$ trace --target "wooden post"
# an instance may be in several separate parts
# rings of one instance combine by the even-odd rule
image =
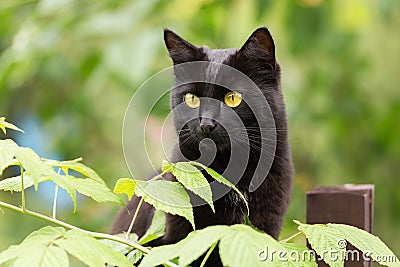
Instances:
[[[338,223],[352,225],[367,231],[371,233],[373,229],[374,195],[374,185],[346,185],[342,186],[336,186],[324,187],[320,186],[316,187],[307,193],[307,223],[312,224],[323,223],[321,224],[332,223]],[[345,261],[345,267],[354,267],[359,266],[368,267],[372,266],[371,261],[363,261],[360,255],[360,261]],[[323,262],[319,262],[317,266],[328,266]],[[352,246],[348,245],[346,249],[356,249]]]

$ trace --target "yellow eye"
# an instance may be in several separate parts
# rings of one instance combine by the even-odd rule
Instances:
[[[187,105],[191,108],[197,108],[200,104],[200,99],[195,95],[190,93],[186,93],[184,97],[184,99]]]
[[[230,107],[237,107],[242,101],[242,95],[240,93],[236,92],[230,92],[225,95],[224,100],[225,104]]]

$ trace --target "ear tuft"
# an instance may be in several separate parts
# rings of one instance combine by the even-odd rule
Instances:
[[[200,60],[200,53],[199,49],[195,46],[191,44],[176,34],[172,31],[166,28],[164,31],[164,40],[170,56],[175,64],[177,64],[191,61]]]
[[[247,40],[240,50],[244,55],[250,58],[261,59],[265,59],[267,64],[271,64],[274,70],[276,62],[275,57],[275,47],[273,39],[269,31],[266,27],[262,27],[255,30]]]

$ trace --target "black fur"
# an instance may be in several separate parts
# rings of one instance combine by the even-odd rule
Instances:
[[[168,50],[174,64],[192,61],[209,61],[226,64],[244,73],[260,88],[272,111],[275,123],[277,141],[274,159],[268,175],[265,180],[255,192],[249,192],[249,184],[258,163],[260,152],[259,146],[260,138],[260,131],[256,129],[258,125],[253,113],[245,103],[238,106],[235,111],[252,134],[250,160],[237,186],[248,200],[250,209],[250,220],[253,225],[274,237],[278,238],[285,213],[291,196],[293,169],[288,138],[286,113],[280,83],[280,67],[275,60],[275,48],[273,40],[267,28],[258,28],[248,39],[240,49],[211,50],[206,47],[197,47],[184,40],[170,30],[164,30],[164,39]],[[217,154],[215,159],[209,166],[219,173],[223,173],[231,157],[230,152],[231,145],[223,128],[217,121],[224,121],[224,111],[227,106],[216,107],[201,103],[199,110],[190,109],[186,112],[199,112],[198,118],[187,123],[185,131],[179,133],[179,142],[171,158],[173,162],[188,160],[197,160],[201,154],[198,147],[200,140],[205,137],[210,137],[217,145]],[[243,201],[231,190],[229,193],[214,202],[216,213],[212,212],[209,206],[205,205],[194,208],[195,222],[197,229],[219,224],[224,225],[239,224],[243,222],[246,209]],[[176,87],[171,94],[171,107],[174,108],[182,102],[184,94],[190,92],[200,97],[207,97],[223,101],[223,97],[229,90],[219,86],[199,83]],[[192,230],[190,225],[184,218],[167,214],[166,232],[164,237],[150,245],[158,245],[174,243],[184,238]],[[128,204],[130,215],[125,210],[121,210],[114,222],[111,233],[115,234],[127,230],[139,199],[135,196]],[[143,204],[133,230],[140,236],[146,231],[153,215],[153,208],[147,204]],[[201,130],[200,125],[204,114],[209,118],[211,117],[216,125],[212,132],[206,134]],[[205,75],[210,76],[218,76],[218,66],[213,66]],[[222,265],[217,257],[211,257],[208,267]],[[175,123],[181,119],[179,114],[174,114]],[[164,178],[170,180],[176,179],[169,173]],[[254,107],[255,112],[265,112]],[[245,92],[245,96],[251,96],[251,92]],[[211,178],[205,173],[210,182]],[[180,75],[176,73],[177,79]]]

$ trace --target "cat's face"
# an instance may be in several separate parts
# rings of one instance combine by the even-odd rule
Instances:
[[[174,121],[181,145],[196,148],[202,140],[209,138],[214,142],[218,151],[228,150],[233,146],[244,146],[245,136],[250,142],[250,146],[259,141],[261,128],[267,128],[259,124],[260,120],[264,122],[268,120],[268,110],[271,105],[272,113],[280,111],[274,109],[276,94],[279,90],[279,67],[275,60],[274,44],[271,36],[266,28],[258,28],[240,49],[211,50],[206,47],[196,47],[169,30],[165,30],[164,35],[165,42],[174,64],[175,75],[178,86],[171,91],[171,107],[173,111]]]

